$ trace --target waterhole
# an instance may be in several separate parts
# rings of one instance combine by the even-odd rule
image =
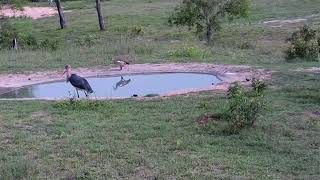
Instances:
[[[164,73],[160,74],[144,74],[128,75],[109,77],[111,76],[91,77],[86,78],[94,91],[95,92],[89,96],[93,97],[114,97],[151,96],[188,89],[199,88],[203,88],[214,85],[220,82],[219,78],[216,76],[208,74],[184,73]],[[55,82],[51,82],[27,86],[0,94],[0,98],[56,98],[60,99],[63,98],[74,97],[76,94],[75,88],[73,88],[71,84],[64,81],[59,81]],[[79,91],[80,97],[85,97],[83,92]]]

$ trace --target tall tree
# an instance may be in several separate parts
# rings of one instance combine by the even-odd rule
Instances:
[[[60,0],[55,0],[56,6],[59,14],[60,24],[61,29],[67,28],[66,27],[66,21],[64,15],[63,10],[61,6]]]
[[[197,33],[201,39],[205,38],[208,44],[211,45],[214,32],[220,30],[221,24],[226,19],[232,20],[234,18],[241,17],[245,17],[248,15],[248,11],[249,5],[248,0],[183,0],[180,5],[176,6],[174,13],[169,17],[169,23],[179,26],[188,26],[190,30],[195,28]]]
[[[105,30],[105,26],[103,16],[101,10],[101,4],[100,0],[96,0],[96,8],[98,17],[100,30],[103,31]]]

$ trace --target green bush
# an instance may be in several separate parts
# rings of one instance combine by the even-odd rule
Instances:
[[[320,51],[320,30],[315,30],[310,27],[306,25],[305,25],[298,31],[293,33],[291,38],[288,40],[292,43],[286,52],[288,61],[289,60],[297,58],[303,58],[307,60],[318,61],[319,61]]]
[[[38,47],[38,43],[36,38],[33,36],[29,34],[21,34],[20,32],[19,36],[20,44],[22,44],[24,48],[30,48],[34,49]]]
[[[18,35],[17,29],[8,21],[6,21],[0,25],[0,45],[1,49],[7,49],[11,47],[12,45],[12,41],[15,37],[16,39]]]
[[[51,50],[53,51],[58,49],[60,45],[59,41],[54,39],[53,40],[51,39],[46,39],[42,41],[41,41],[39,45],[39,48],[47,50]]]
[[[14,38],[16,38],[18,43],[18,48],[21,49],[32,49],[37,48],[38,44],[36,38],[33,36],[27,33],[18,32],[18,31],[13,24],[8,20],[6,20],[1,24],[0,29],[0,49],[10,49],[12,46],[12,42]]]
[[[75,41],[77,45],[81,46],[85,46],[89,47],[95,44],[95,42],[97,38],[96,36],[92,34],[88,34],[88,35],[81,36]]]
[[[0,6],[2,4],[7,4],[11,5],[15,8],[18,9],[22,9],[24,5],[29,1],[27,0],[1,0],[0,2]]]
[[[238,47],[238,48],[243,49],[255,49],[255,45],[251,42],[243,42],[239,44]]]
[[[70,100],[66,100],[58,102],[54,104],[54,108],[56,108],[60,110],[68,110],[79,111],[83,111],[96,110],[101,108],[101,109],[105,108],[108,104],[107,104],[102,101],[85,100],[81,100],[69,99]]]
[[[144,31],[143,27],[141,26],[134,26],[131,31],[131,35],[134,36],[143,36],[145,32]]]
[[[229,88],[228,103],[228,108],[225,112],[223,116],[225,120],[229,123],[228,127],[225,131],[231,134],[238,133],[244,128],[253,126],[255,122],[265,106],[264,97],[264,91],[266,88],[266,83],[254,79],[252,82],[252,90],[246,92],[243,87],[238,84],[240,83],[236,83]]]

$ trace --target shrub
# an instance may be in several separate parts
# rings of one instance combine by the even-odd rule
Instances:
[[[24,48],[33,48],[33,49],[38,47],[38,43],[36,38],[33,36],[29,34],[22,34],[20,33],[19,35],[20,39],[19,37],[20,41],[20,44],[22,44]]]
[[[85,46],[89,47],[93,45],[94,45],[94,44],[96,40],[96,36],[92,34],[87,35],[79,37],[76,41],[76,44],[80,46]]]
[[[58,40],[46,39],[42,41],[41,41],[39,45],[39,48],[48,50],[52,50],[53,51],[58,49],[60,44],[59,45],[59,41]]]
[[[224,114],[224,119],[229,122],[229,126],[225,131],[231,134],[238,133],[244,128],[253,126],[257,118],[265,107],[264,96],[264,91],[266,88],[266,83],[254,79],[252,82],[252,91],[245,91],[244,88],[237,83],[230,87],[228,92],[229,92],[228,99],[229,97],[228,108]]]
[[[238,48],[243,49],[255,49],[255,45],[253,43],[249,42],[243,42],[239,44],[238,47]]]
[[[15,38],[17,38],[18,34],[17,30],[9,21],[5,21],[0,27],[0,48],[3,49],[7,49],[11,47],[12,45],[12,40]]]
[[[143,36],[145,32],[144,31],[143,27],[141,26],[134,26],[132,30],[131,31],[131,35],[134,36]]]
[[[37,41],[35,37],[27,33],[23,33],[19,32],[11,22],[6,20],[2,25],[1,23],[0,32],[0,49],[10,49],[12,46],[12,42],[14,38],[16,38],[18,42],[18,46],[20,49],[35,48],[39,45],[38,44]]]
[[[316,61],[320,59],[319,57],[320,53],[320,30],[315,30],[310,27],[306,25],[296,32],[293,33],[291,38],[287,39],[291,42],[291,44],[287,51],[286,50],[287,57],[286,57],[288,60],[298,58],[304,58],[308,60]]]
[[[81,111],[87,111],[100,109],[104,109],[108,104],[107,104],[102,101],[96,101],[90,100],[86,101],[84,100],[80,100],[68,99],[70,100],[66,100],[58,102],[54,104],[54,107],[60,110],[64,110]]]
[[[158,97],[160,95],[158,94],[148,94],[143,97]]]
[[[15,8],[18,9],[22,9],[24,5],[29,1],[27,0],[1,0],[0,5],[2,4],[6,4],[11,5]]]

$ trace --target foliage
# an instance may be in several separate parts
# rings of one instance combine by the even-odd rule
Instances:
[[[58,49],[60,45],[59,41],[55,39],[50,39],[46,38],[46,39],[40,42],[39,47],[39,48],[48,50],[52,50],[53,51]]]
[[[264,91],[266,88],[266,84],[261,81],[253,79],[252,82],[252,90],[247,92],[244,88],[237,83],[230,87],[228,93],[229,91],[229,106],[224,115],[225,120],[229,121],[229,125],[226,132],[233,134],[238,133],[244,128],[253,126],[257,118],[265,107],[264,96]]]
[[[181,4],[176,7],[174,12],[169,18],[169,24],[173,25],[182,26],[188,26],[190,31],[192,28],[196,28],[196,33],[199,37],[201,39],[205,38],[208,44],[210,45],[212,41],[212,37],[214,32],[220,30],[222,21],[223,22],[227,17],[230,21],[234,18],[243,17],[248,17],[248,12],[249,4],[247,0],[231,0],[227,1],[223,0],[183,0]]]
[[[28,49],[26,48],[32,49],[37,48],[38,44],[36,38],[32,35],[28,33],[18,32],[17,28],[13,25],[11,21],[5,21],[0,27],[0,49],[8,49],[12,47],[12,42],[14,38],[16,38],[18,42],[18,47],[21,49]]]
[[[36,38],[33,35],[29,34],[25,34],[19,33],[20,44],[24,45],[25,48],[29,48],[28,47],[33,49],[38,47],[38,43]]]
[[[80,37],[75,40],[77,41],[75,41],[77,45],[82,46],[90,47],[90,46],[94,45],[95,42],[97,38],[94,34],[87,34],[89,35],[80,36]]]
[[[87,100],[82,100],[68,99],[70,100],[61,101],[54,104],[54,107],[58,109],[69,110],[79,111],[96,110],[99,108],[101,108],[106,105],[105,104],[103,101],[95,101],[91,100],[85,101]]]
[[[243,49],[255,49],[255,47],[256,45],[250,42],[246,41],[247,42],[243,42],[238,45],[238,48]]]
[[[132,30],[131,31],[131,35],[134,36],[143,36],[145,32],[144,31],[143,27],[141,26],[134,26]]]
[[[0,30],[0,45],[1,49],[9,48],[12,44],[12,40],[18,36],[18,34],[17,29],[9,22],[7,21],[2,24],[1,23]]]
[[[0,5],[2,4],[6,4],[10,5],[14,8],[18,9],[22,9],[23,8],[23,4],[24,5],[29,1],[27,0],[1,0]]]
[[[291,44],[287,51],[286,50],[288,60],[296,58],[304,58],[308,60],[311,60],[316,61],[320,59],[320,30],[315,30],[310,27],[311,26],[305,25],[299,30],[293,33],[291,38],[288,40],[292,43]]]
[[[158,94],[148,94],[143,97],[158,97],[160,95]]]
[[[58,40],[54,39],[49,39],[47,38],[39,42],[38,41],[35,37],[27,32],[19,32],[12,22],[8,20],[1,24],[0,33],[0,49],[10,49],[12,46],[12,42],[14,38],[16,38],[18,43],[18,48],[21,49],[39,49],[56,50],[59,48],[60,44]]]

